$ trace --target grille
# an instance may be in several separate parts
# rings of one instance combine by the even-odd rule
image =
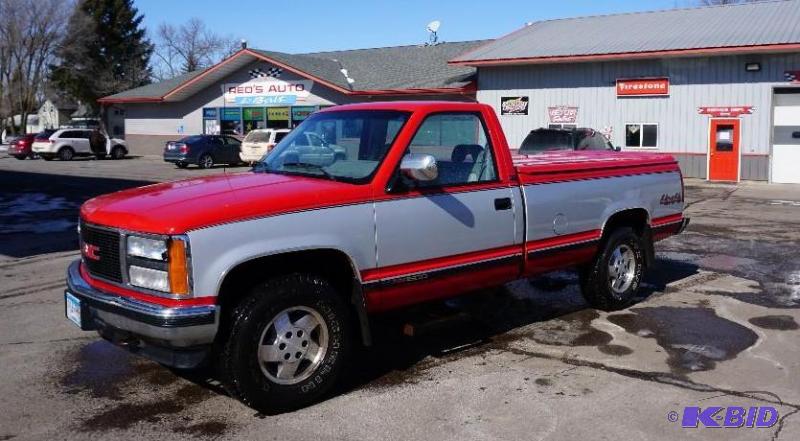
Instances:
[[[118,232],[94,227],[81,222],[81,235],[83,259],[90,274],[109,280],[117,282],[122,282],[122,278],[120,260],[120,236]],[[86,254],[85,245],[94,246],[94,253],[100,259],[95,259],[89,258]]]

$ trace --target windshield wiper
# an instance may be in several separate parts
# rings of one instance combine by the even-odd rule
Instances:
[[[331,180],[337,180],[335,176],[331,175],[328,171],[325,170],[323,166],[317,164],[302,162],[289,162],[283,163],[283,167],[294,167],[310,169],[321,172],[325,177]]]

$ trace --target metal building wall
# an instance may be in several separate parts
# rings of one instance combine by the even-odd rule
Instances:
[[[741,116],[742,179],[767,179],[770,147],[772,90],[774,86],[786,85],[783,72],[800,68],[800,53],[785,54],[684,58],[545,65],[479,67],[477,100],[494,106],[499,115],[500,97],[505,96],[530,96],[529,116],[508,115],[499,117],[512,147],[519,145],[529,131],[549,124],[547,107],[561,105],[578,107],[577,125],[601,129],[609,126],[613,128],[612,142],[623,147],[625,123],[659,123],[658,150],[674,154],[680,162],[685,175],[705,178],[709,132],[709,116],[698,114],[698,106],[754,106],[753,114]],[[670,97],[616,97],[615,83],[618,78],[670,77]],[[761,72],[746,72],[746,62],[761,62]]]

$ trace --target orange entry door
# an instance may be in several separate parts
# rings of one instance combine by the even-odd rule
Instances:
[[[716,181],[738,181],[739,174],[740,148],[740,120],[736,119],[712,119],[710,125],[709,158],[709,180]]]

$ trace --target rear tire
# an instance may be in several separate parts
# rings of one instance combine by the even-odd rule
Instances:
[[[590,265],[580,271],[580,283],[583,296],[592,307],[603,310],[616,310],[624,308],[630,305],[634,299],[639,288],[644,268],[645,257],[642,239],[629,227],[622,227],[613,231],[603,243],[601,250]]]
[[[237,305],[232,314],[230,331],[222,349],[219,360],[223,379],[230,394],[249,406],[262,412],[273,413],[295,409],[316,402],[333,387],[341,375],[353,349],[352,326],[348,306],[327,281],[316,276],[304,274],[292,274],[274,278],[255,287],[249,296]]]
[[[74,157],[75,152],[74,151],[71,147],[62,147],[58,152],[58,158],[62,161],[71,161]]]
[[[198,166],[203,169],[209,169],[213,167],[214,163],[213,157],[209,154],[207,153],[202,155],[201,155],[199,159],[198,160]]]

